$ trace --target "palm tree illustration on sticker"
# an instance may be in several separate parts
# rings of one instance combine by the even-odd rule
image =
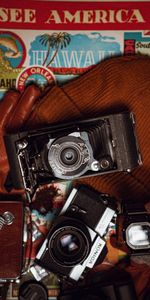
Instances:
[[[69,44],[71,40],[70,35],[68,33],[64,32],[58,32],[60,33],[55,32],[50,35],[51,34],[44,34],[40,37],[40,41],[42,45],[47,46],[47,53],[42,65],[44,66],[46,64],[47,68],[50,65],[56,56],[58,52],[59,49],[63,49],[64,47],[66,48]],[[53,55],[48,62],[48,57],[49,59],[51,49],[55,49],[55,51]]]

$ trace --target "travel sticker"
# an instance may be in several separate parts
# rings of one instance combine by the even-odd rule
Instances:
[[[84,72],[92,66],[105,58],[121,54],[123,51],[122,47],[123,43],[123,35],[118,33],[108,32],[55,32],[47,31],[37,36],[31,43],[31,47],[29,51],[30,61],[30,65],[41,65],[50,69],[55,75],[58,81],[63,81],[70,79],[74,76],[79,75]]]
[[[34,65],[24,69],[19,75],[16,82],[16,88],[22,91],[25,89],[25,86],[31,83],[34,83],[40,85],[40,87],[44,89],[48,84],[50,84],[54,83],[55,79],[55,77],[51,71],[49,69],[42,66],[36,65]]]
[[[125,32],[124,37],[124,52],[126,55],[131,54],[140,54],[149,55],[150,53],[150,37],[147,33],[146,35],[141,32]]]
[[[0,90],[4,91],[9,89],[10,88],[14,88],[16,85],[16,79],[18,75],[22,70],[26,55],[26,49],[23,40],[15,33],[8,31],[0,31]]]

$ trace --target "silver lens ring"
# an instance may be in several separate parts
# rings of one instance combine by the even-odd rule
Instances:
[[[76,172],[75,173],[80,169],[84,169],[90,159],[90,154],[89,150],[87,146],[82,139],[81,139],[77,137],[67,136],[68,137],[61,138],[56,140],[50,147],[48,155],[48,160],[51,167],[54,171],[56,170],[57,172],[61,174],[72,173]]]
[[[91,240],[89,240],[88,233],[86,236],[86,232],[84,232],[85,229],[83,225],[83,231],[79,228],[71,225],[69,226],[63,226],[57,229],[51,236],[49,240],[48,249],[49,249],[49,253],[58,264],[68,266],[73,266],[84,261],[87,257],[89,253]]]

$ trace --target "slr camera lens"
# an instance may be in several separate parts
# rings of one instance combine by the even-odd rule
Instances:
[[[83,261],[87,256],[89,252],[90,246],[90,241],[85,233],[78,228],[73,226],[64,226],[55,231],[51,237],[49,241],[49,249],[50,253],[57,262],[57,263],[61,264],[65,264],[67,266],[72,266],[77,264]]]

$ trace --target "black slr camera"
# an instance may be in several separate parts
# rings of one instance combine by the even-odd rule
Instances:
[[[6,147],[12,175],[11,178],[13,185],[16,189],[25,188],[31,195],[37,186],[57,179],[70,180],[83,176],[99,175],[111,172],[122,171],[129,171],[138,165],[141,161],[135,133],[135,125],[133,113],[126,112],[82,121],[78,121],[71,123],[56,125],[33,131],[20,132],[16,134],[10,134],[5,136]]]
[[[113,218],[115,218],[115,213],[116,205],[114,199],[105,194],[101,194],[88,187],[82,185],[77,188],[73,188],[60,213],[49,232],[44,242],[35,259],[35,263],[47,270],[57,274],[61,278],[66,278],[71,280],[69,281],[78,281],[88,269],[93,267],[97,263],[102,262],[107,253],[105,238],[109,225]]]

